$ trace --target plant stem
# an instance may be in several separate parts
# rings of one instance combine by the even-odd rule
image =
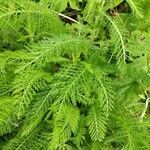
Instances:
[[[148,108],[150,98],[147,98],[146,101],[145,106],[142,113],[140,117],[140,119],[142,122],[145,115]]]

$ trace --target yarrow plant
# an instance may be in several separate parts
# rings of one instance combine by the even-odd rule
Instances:
[[[149,107],[150,95],[150,58],[149,45],[150,39],[148,15],[148,0],[139,1],[137,0],[25,0],[1,0],[0,3],[0,109],[0,149],[5,150],[146,150],[150,149],[150,111]]]

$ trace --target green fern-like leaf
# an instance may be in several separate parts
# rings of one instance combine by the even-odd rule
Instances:
[[[143,18],[143,16],[142,11],[138,5],[140,4],[140,2],[136,0],[127,0],[127,1],[129,4],[133,12],[134,13],[138,16],[142,18]]]
[[[96,104],[92,106],[89,112],[88,118],[87,120],[87,124],[89,128],[89,132],[92,140],[95,141],[99,141],[99,142],[103,140],[105,136],[106,130],[106,118],[101,107],[97,104]]]
[[[25,136],[21,137],[19,133],[16,137],[11,140],[5,145],[3,147],[4,150],[23,150],[21,149],[29,150],[27,149],[35,150],[39,150],[41,149],[46,150],[47,148],[48,142],[47,138],[48,138],[47,130],[44,129],[45,127],[41,125],[40,126],[27,136]]]
[[[51,141],[49,147],[49,149],[61,149],[61,147],[68,146],[71,148],[72,147],[66,144],[65,144],[69,139],[71,136],[71,134],[77,132],[79,119],[80,117],[79,110],[76,108],[71,106],[63,105],[61,109],[57,112],[54,111],[54,125],[53,132],[51,136]],[[72,119],[73,118],[75,119]]]
[[[63,61],[67,61],[67,59],[68,57],[68,60],[69,62],[69,58],[74,59],[79,59],[81,53],[87,54],[89,47],[90,49],[90,45],[89,41],[81,37],[76,37],[68,35],[60,35],[62,36],[55,37],[44,41],[37,44],[32,45],[30,49],[29,47],[29,51],[27,54],[31,60],[24,65],[18,69],[17,70],[16,72],[23,70],[32,65],[37,65],[39,68],[41,65],[43,66],[49,62],[56,62]],[[66,56],[64,55],[68,56],[67,58],[63,57]]]
[[[21,135],[24,136],[26,136],[30,134],[38,125],[43,119],[44,121],[44,116],[45,116],[50,106],[51,100],[52,102],[51,94],[49,90],[47,90],[47,91],[40,94],[40,96],[37,95],[37,97],[35,101],[34,101],[32,105],[29,109],[30,109],[30,111],[25,117],[25,121],[22,128],[23,128],[22,131]]]
[[[18,126],[18,124],[16,120],[16,117],[13,111],[14,109],[14,102],[12,97],[8,98],[10,97],[4,97],[0,99],[0,135],[3,135],[12,131],[12,129],[17,128]]]
[[[28,108],[30,104],[33,99],[34,95],[39,91],[43,89],[43,88],[47,86],[48,80],[50,80],[50,75],[47,74],[41,71],[33,70],[32,71],[31,69],[18,76],[16,76],[16,80],[15,78],[13,85],[14,83],[14,90],[13,94],[16,100],[16,110],[18,115],[17,116],[19,117],[25,113],[27,108]],[[31,80],[31,76],[32,74],[32,78]]]
[[[20,48],[22,44],[26,44],[28,40],[29,41],[31,42],[36,41],[45,37],[49,37],[55,34],[56,35],[57,33],[57,35],[63,32],[65,28],[64,27],[56,15],[50,11],[48,10],[50,9],[46,8],[44,4],[40,5],[32,1],[25,2],[22,0],[18,0],[20,1],[11,0],[13,1],[2,2],[0,3],[1,7],[0,12],[1,23],[0,24],[1,30],[1,34],[2,42],[11,46],[9,47],[13,49],[18,48],[16,49]]]

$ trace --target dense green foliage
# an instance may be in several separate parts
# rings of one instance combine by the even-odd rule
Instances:
[[[149,53],[150,32],[149,28],[150,23],[149,0],[78,0],[0,0],[0,149],[5,150],[150,150],[150,109],[149,105],[150,97],[150,51]]]

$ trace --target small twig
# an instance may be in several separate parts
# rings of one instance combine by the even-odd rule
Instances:
[[[69,20],[78,24],[82,24],[81,23],[74,19],[61,13],[59,13],[55,11],[53,11],[54,13],[59,15],[60,16]]]
[[[146,101],[145,106],[142,113],[140,117],[140,119],[142,122],[145,115],[148,108],[150,98],[147,98]]]

